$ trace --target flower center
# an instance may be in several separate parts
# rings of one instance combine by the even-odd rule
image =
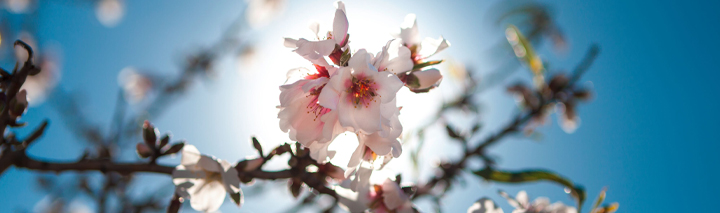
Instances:
[[[367,108],[372,102],[376,102],[375,96],[379,96],[376,92],[375,94],[376,88],[376,83],[370,79],[363,76],[353,76],[350,85],[346,91],[349,95],[348,98],[350,102],[354,104],[356,109],[359,106],[364,106]]]

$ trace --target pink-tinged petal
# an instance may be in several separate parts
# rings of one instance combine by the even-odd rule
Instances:
[[[353,118],[355,125],[351,126],[355,129],[356,132],[360,132],[366,134],[371,134],[376,132],[382,130],[381,124],[382,120],[380,109],[380,103],[376,102],[371,102],[367,105],[361,105],[357,106],[351,103],[353,108],[351,108],[344,110],[340,107],[339,108],[340,118],[344,117],[348,117],[346,113],[350,113]],[[349,103],[349,101],[341,100],[340,103],[347,102]]]
[[[317,22],[313,22],[309,25],[309,29],[318,37],[319,37],[320,24]]]
[[[338,118],[339,122],[342,126],[347,128],[351,128],[355,131],[359,131],[359,130],[357,126],[355,118],[356,119],[354,111],[356,110],[356,106],[344,97],[346,95],[345,94],[344,91],[340,98],[340,100],[337,104]],[[361,117],[361,119],[365,119],[363,118]]]
[[[404,193],[400,187],[396,182],[386,178],[382,185],[383,197],[383,201],[388,209],[393,210],[397,209],[402,206],[407,202],[409,202],[409,197]]]
[[[349,177],[355,169],[360,163],[362,159],[363,153],[364,155],[365,145],[361,142],[363,141],[360,141],[356,149],[352,154],[350,158],[347,167],[348,169],[345,173],[345,177]]]
[[[424,71],[413,72],[414,75],[418,78],[419,82],[420,85],[418,89],[424,89],[436,86],[439,84],[442,79],[442,75],[438,69],[433,68],[433,69],[424,70]]]
[[[329,141],[324,143],[316,142],[309,145],[308,148],[310,150],[310,154],[311,158],[312,158],[319,163],[325,163],[329,161],[328,157],[330,157],[330,153],[333,153],[333,151],[329,151],[328,148],[331,143]]]
[[[213,172],[219,172],[217,173],[223,172],[223,169],[217,159],[204,155],[201,155],[200,159],[198,160],[197,165],[200,169],[201,168],[206,171]]]
[[[340,125],[340,124],[338,120],[338,115],[337,111],[330,111],[321,117],[321,120],[324,124],[323,129],[323,133],[324,141],[332,141],[340,134],[348,130]]]
[[[376,83],[377,87],[375,92],[380,96],[382,103],[386,103],[394,99],[398,91],[402,88],[403,84],[401,80],[395,75],[387,71],[383,71],[376,74],[373,79]]]
[[[217,210],[221,206],[224,201],[226,194],[223,184],[217,181],[212,181],[208,182],[204,181],[198,181],[195,185],[188,189],[188,191],[190,194],[190,199],[191,207],[197,211],[208,212],[212,212]]]
[[[382,128],[380,132],[380,137],[386,137],[392,132],[397,132],[397,138],[401,133],[393,130],[399,128],[399,131],[402,131],[402,127],[399,123],[399,120],[396,125],[393,121],[393,119],[397,120],[397,117],[395,115],[399,114],[399,109],[396,105],[396,98],[387,103],[382,103],[381,106]]]
[[[201,155],[199,151],[194,145],[193,145],[188,144],[184,145],[182,150],[181,163],[179,164],[186,166],[186,167],[197,164],[201,157]]]
[[[450,45],[449,41],[448,41],[441,36],[439,39],[427,38],[424,39],[421,44],[422,49],[420,50],[420,54],[423,58],[427,58],[449,47]]]
[[[324,77],[319,77],[321,78],[311,80],[307,83],[302,86],[302,91],[307,93],[308,92],[309,92],[313,89],[317,89],[317,88],[326,84],[329,80],[328,78]]]
[[[326,85],[321,92],[318,98],[319,104],[324,107],[332,110],[336,110],[337,108],[338,101],[340,100],[340,93],[333,88]]]
[[[359,191],[362,189],[366,189],[370,187],[369,180],[373,170],[372,168],[365,168],[367,167],[360,166],[357,171],[355,177],[351,183],[350,188],[354,191]]]
[[[398,139],[394,138],[386,138],[380,137],[378,133],[374,133],[369,135],[359,134],[359,140],[363,141],[363,143],[378,155],[387,155],[392,149],[391,145],[391,141],[396,140]]]
[[[399,36],[402,40],[404,44],[408,46],[417,45],[420,43],[420,38],[415,14],[408,14],[405,18],[404,22],[401,26],[401,30]]]
[[[384,65],[387,63],[389,56],[388,49],[393,41],[395,40],[393,39],[389,41],[388,41],[381,51],[371,60],[371,64],[375,67],[380,71],[384,71],[385,67]]]
[[[352,68],[353,70],[353,76],[359,77],[357,76],[363,75],[367,76],[371,75],[373,71],[375,72],[377,71],[370,67],[370,62],[371,54],[370,54],[364,49],[359,49],[350,59],[348,62],[348,66]]]
[[[294,51],[297,53],[307,59],[312,61],[319,60],[319,56],[326,56],[331,54],[335,47],[335,43],[334,40],[309,41],[305,39],[300,39],[296,43],[298,48]]]
[[[291,104],[296,100],[305,96],[302,94],[306,93],[302,90],[302,87],[311,80],[307,80],[303,79],[304,80],[299,80],[291,84],[288,84],[280,86],[281,93],[279,97],[280,103],[280,107],[287,107]]]
[[[340,45],[341,47],[345,45],[347,42],[347,33],[349,25],[348,20],[344,11],[340,9],[339,9],[337,10],[336,11],[335,16],[333,24],[333,38],[336,44]]]
[[[392,156],[395,158],[399,157],[402,153],[402,144],[398,141],[400,140],[392,140],[390,146],[391,144],[392,150]]]
[[[240,181],[237,170],[235,169],[233,165],[228,162],[224,160],[221,160],[220,163],[224,170],[226,171],[222,173],[222,179],[226,192],[232,194],[240,192],[241,194],[240,185]]]
[[[298,40],[290,38],[284,38],[284,46],[288,48],[297,48],[297,44]]]
[[[332,76],[326,85],[321,92],[318,98],[319,104],[324,107],[332,110],[336,110],[339,102],[341,98],[341,94],[346,90],[345,86],[345,82],[350,81],[352,76],[351,75],[351,69],[346,67],[338,69],[338,70],[334,76]]]
[[[336,9],[340,10],[346,13],[347,13],[346,11],[345,4],[341,1],[336,1],[335,4]]]
[[[398,48],[398,56],[390,60],[385,63],[383,71],[388,71],[395,74],[402,73],[409,71],[411,71],[414,65],[411,57],[411,53],[409,49],[403,45]]]

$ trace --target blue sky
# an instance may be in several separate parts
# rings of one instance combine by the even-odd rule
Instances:
[[[594,100],[579,106],[580,128],[572,134],[565,134],[554,121],[537,130],[544,136],[538,141],[516,136],[491,149],[490,153],[499,157],[499,167],[508,169],[549,168],[585,186],[591,201],[604,186],[609,188],[607,200],[620,202],[620,212],[695,212],[711,210],[720,186],[715,179],[720,159],[715,153],[720,147],[717,134],[720,103],[714,96],[720,87],[716,65],[720,34],[716,2],[666,1],[559,1],[543,1],[552,8],[555,19],[569,41],[570,49],[559,55],[544,45],[539,53],[551,61],[552,66],[569,70],[578,62],[591,44],[596,43],[601,46],[601,55],[582,81],[593,82]],[[93,7],[42,2],[37,20],[37,37],[41,45],[59,45],[62,50],[63,62],[60,88],[83,95],[84,112],[107,130],[117,92],[117,74],[123,67],[130,66],[166,73],[175,72],[183,55],[218,39],[222,30],[236,18],[244,8],[241,1],[216,1],[210,2],[184,1],[128,1],[124,19],[115,28],[106,28],[96,21]],[[234,162],[254,152],[249,143],[250,136],[255,135],[268,147],[289,140],[277,127],[278,86],[283,83],[286,70],[306,64],[282,46],[281,37],[309,37],[307,25],[313,20],[330,22],[333,11],[332,1],[291,1],[284,12],[271,25],[245,33],[259,47],[255,62],[239,71],[233,55],[220,60],[217,78],[196,83],[189,93],[155,121],[161,132],[171,131],[175,137],[185,139],[205,152]],[[495,66],[487,49],[502,39],[503,30],[492,24],[487,14],[493,2],[477,1],[436,2],[432,1],[346,1],[353,44],[377,51],[389,37],[388,31],[398,27],[407,13],[416,13],[422,36],[436,37],[443,35],[453,46],[437,57],[452,59],[485,74]],[[545,183],[520,185],[488,184],[471,175],[464,175],[467,186],[454,189],[443,202],[446,212],[462,212],[480,197],[490,196],[509,213],[511,207],[495,193],[500,188],[512,194],[524,189],[533,197],[544,196],[570,205],[573,201],[556,185]],[[52,104],[47,103],[30,109],[24,120],[33,125],[48,117],[52,121],[46,135],[29,150],[31,155],[58,160],[72,160],[81,155],[84,142],[69,133]],[[0,207],[9,210],[30,209],[44,196],[33,187],[35,172],[11,168],[0,177]],[[486,107],[481,118],[486,124],[483,134],[494,132],[509,120],[516,111],[513,99],[500,87],[481,95],[480,99]],[[403,114],[406,128],[417,125],[416,113],[425,115],[447,95],[451,95],[454,87],[447,80],[441,88],[428,94],[399,99],[399,103],[406,103]],[[287,191],[273,191],[260,197],[246,197],[246,204],[239,212],[278,211],[290,207],[292,199]],[[455,159],[457,148],[444,139],[440,128],[430,137],[438,139],[428,144],[440,153],[427,153],[427,165],[437,159]],[[161,184],[144,184],[132,187],[133,193],[142,193]],[[504,83],[511,83],[524,79],[523,72],[518,72]],[[170,178],[145,175],[148,180],[169,182]],[[222,212],[239,211],[227,201]],[[1,48],[9,48],[10,39],[3,37]],[[269,198],[288,200],[271,206]],[[424,201],[418,205],[427,212],[432,207]],[[2,60],[2,67],[11,67],[12,61]],[[401,167],[406,160],[399,159],[395,168]],[[167,159],[166,164],[177,163],[177,159]]]

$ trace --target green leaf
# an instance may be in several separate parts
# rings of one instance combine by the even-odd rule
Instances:
[[[231,193],[230,196],[234,203],[239,207],[243,204],[244,201],[242,191],[240,191],[236,193]]]
[[[585,200],[586,194],[583,187],[573,183],[569,180],[553,172],[541,170],[529,170],[513,172],[496,170],[489,168],[484,168],[484,169],[472,172],[475,174],[489,181],[508,183],[518,183],[542,181],[548,181],[556,183],[570,189],[572,195],[577,200],[578,212],[580,212],[582,204]]]
[[[438,60],[434,61],[429,61],[422,63],[414,65],[412,70],[421,70],[422,68],[434,65],[440,64],[444,60]]]

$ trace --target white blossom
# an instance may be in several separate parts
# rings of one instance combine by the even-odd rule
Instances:
[[[575,207],[565,206],[562,202],[550,203],[549,199],[545,197],[541,197],[537,198],[530,204],[527,193],[524,191],[519,191],[515,198],[513,198],[506,193],[501,191],[501,195],[507,199],[511,206],[515,207],[514,213],[577,213],[577,209]]]
[[[481,199],[477,201],[468,209],[467,213],[503,213],[502,209],[498,207],[496,203],[490,199],[486,198],[481,198]]]
[[[404,192],[398,183],[388,178],[381,183],[373,183],[365,182],[358,186],[358,190],[354,191],[344,187],[335,188],[338,193],[340,206],[350,212],[364,212],[367,210],[378,213],[383,212],[411,213],[416,211],[414,208],[409,196]]]
[[[205,155],[202,155],[194,145],[184,145],[182,152],[181,164],[177,166],[172,175],[174,184],[176,185],[176,191],[182,198],[190,200],[192,208],[198,211],[209,212],[216,211],[222,204],[227,193],[236,196],[232,199],[240,206],[243,201],[242,192],[239,186],[240,182],[237,170],[229,162]]]

